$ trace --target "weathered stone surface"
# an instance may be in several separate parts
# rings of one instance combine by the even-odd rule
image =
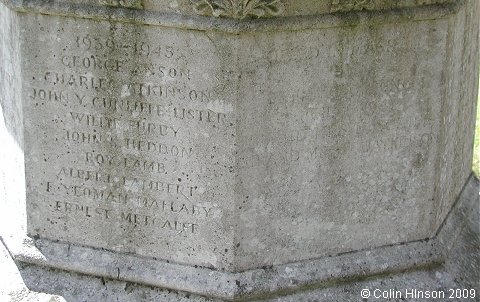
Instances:
[[[302,284],[326,279],[315,272],[330,255],[338,261],[356,262],[353,258],[341,254],[374,250],[385,265],[370,264],[357,267],[368,274],[440,261],[443,255],[424,241],[435,237],[470,174],[478,68],[478,1],[395,2],[383,1],[304,1],[303,12],[291,1],[254,1],[231,7],[221,1],[184,1],[172,2],[124,1],[28,2],[4,1],[0,5],[3,46],[0,52],[3,114],[6,157],[15,159],[4,165],[15,172],[3,173],[4,183],[16,189],[6,189],[7,219],[14,220],[1,233],[27,232],[31,238],[20,244],[14,255],[23,261],[85,273],[229,298],[290,287],[290,279],[278,272],[299,261],[295,279]],[[167,279],[161,271],[179,275],[202,275],[202,278]],[[361,273],[353,268],[345,274],[333,272],[342,278]],[[274,15],[286,18],[259,20],[245,19]],[[13,208],[26,208],[26,222]],[[223,18],[190,17],[197,13]],[[303,16],[312,6],[315,17]],[[211,278],[212,274],[222,281],[219,287]]]
[[[166,1],[144,0],[59,0],[49,3],[44,3],[38,0],[31,1],[27,3],[17,0],[2,0],[8,5],[22,10],[43,9],[66,11],[71,10],[73,14],[78,14],[77,9],[89,7],[96,8],[90,12],[104,8],[114,8],[130,10],[130,12],[151,12],[192,17],[199,15],[241,20],[248,19],[267,18],[281,16],[287,17],[296,16],[306,16],[355,11],[380,11],[396,9],[406,9],[418,7],[429,7],[439,4],[453,4],[463,2],[459,0],[334,0],[328,0],[324,1],[308,0],[297,1],[289,0],[174,0]]]
[[[372,299],[384,293],[400,301],[420,301],[420,295],[414,296],[414,290],[442,294],[451,301],[474,301],[480,291],[478,266],[480,259],[480,231],[478,227],[480,182],[472,176],[435,238],[420,242],[351,253],[316,261],[292,264],[236,274],[213,272],[203,274],[202,270],[185,267],[172,270],[173,266],[159,268],[157,263],[144,262],[136,272],[134,265],[126,259],[120,259],[114,263],[122,268],[112,268],[106,256],[94,255],[91,260],[97,264],[104,259],[97,269],[102,270],[101,266],[111,269],[111,274],[93,274],[101,277],[88,277],[89,273],[80,269],[92,267],[84,264],[81,258],[92,254],[71,250],[67,253],[58,249],[52,253],[40,246],[41,253],[52,259],[74,263],[83,275],[46,268],[40,259],[32,261],[32,255],[20,255],[30,259],[23,259],[14,251],[20,261],[34,264],[20,264],[19,271],[27,287],[37,292],[60,295],[68,301],[223,301],[238,298],[243,301],[360,301],[362,289],[368,289]],[[151,273],[150,281],[130,278],[130,283],[125,276],[143,272],[144,277]],[[142,285],[150,282],[163,282],[164,288],[177,289],[173,291]],[[421,262],[422,257],[428,258],[428,254],[435,255],[429,262]],[[222,298],[204,299],[205,295]],[[73,265],[65,265],[71,272]],[[162,272],[160,281],[157,272]],[[7,245],[11,248],[12,244],[7,240]],[[467,296],[458,298],[459,293]],[[408,261],[416,261],[413,266]],[[23,253],[29,250],[24,248]]]
[[[65,302],[65,299],[62,297],[41,292],[36,292],[29,289],[25,283],[23,277],[3,244],[0,243],[0,263],[2,269],[0,275],[1,280],[0,285],[0,300],[10,302],[14,301],[33,302]]]
[[[144,28],[127,24],[37,16],[25,18],[22,22],[28,27],[44,27],[37,32],[25,33],[24,43],[35,43],[34,47],[23,46],[25,57],[41,59],[25,61],[23,72],[28,87],[25,91],[26,156],[28,190],[27,194],[28,208],[29,234],[53,239],[184,263],[227,268],[233,261],[232,219],[234,215],[235,149],[234,91],[219,80],[222,67],[234,64],[233,57],[220,56],[208,36],[172,29]],[[223,52],[231,53],[226,37]]]

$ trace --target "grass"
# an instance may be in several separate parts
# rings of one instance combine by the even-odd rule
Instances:
[[[480,176],[480,91],[479,89],[479,94],[477,106],[476,126],[475,135],[474,145],[473,160],[473,170],[477,176]]]

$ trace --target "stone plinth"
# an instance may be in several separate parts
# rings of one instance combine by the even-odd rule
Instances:
[[[224,1],[83,1],[27,2],[3,0],[0,15],[3,44],[0,52],[5,148],[8,158],[4,175],[7,224],[1,238],[18,261],[230,299],[293,288],[324,280],[380,273],[443,261],[441,227],[470,175],[478,77],[478,1],[266,1],[236,2]],[[356,268],[357,259],[368,259]],[[349,268],[339,269],[344,262]]]

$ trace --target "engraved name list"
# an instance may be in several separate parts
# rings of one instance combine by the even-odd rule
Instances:
[[[117,237],[134,232],[148,236],[161,236],[155,240],[167,242],[187,239],[202,233],[206,234],[216,227],[215,220],[222,215],[219,194],[209,184],[208,179],[228,172],[230,155],[213,157],[203,155],[226,151],[215,145],[215,139],[225,136],[232,137],[232,122],[228,112],[212,111],[210,104],[218,99],[216,90],[205,78],[200,78],[196,60],[189,49],[169,41],[150,39],[143,41],[124,36],[132,33],[124,30],[105,38],[101,35],[89,34],[62,38],[64,46],[58,47],[40,61],[30,75],[26,98],[27,111],[34,113],[27,135],[31,156],[27,163],[37,172],[32,175],[30,194],[38,201],[33,205],[45,215],[40,218],[44,223],[35,223],[34,233],[47,236],[60,229],[68,234],[70,229],[85,228],[85,233],[94,228],[114,229]]]

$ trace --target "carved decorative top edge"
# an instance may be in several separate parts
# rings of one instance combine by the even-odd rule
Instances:
[[[329,13],[342,12],[354,11],[369,10],[380,10],[410,7],[429,5],[436,4],[442,4],[455,2],[455,0],[422,0],[402,1],[398,1],[372,0],[330,0],[330,6]]]
[[[357,10],[371,10],[375,9],[375,1],[373,0],[331,0],[330,12],[346,11]]]
[[[87,16],[96,16],[102,18],[106,16],[104,11],[97,11],[96,5],[114,9],[108,12],[108,19],[114,18],[118,20],[129,19],[136,19],[139,23],[154,24],[161,24],[168,27],[207,28],[211,26],[209,22],[198,20],[192,23],[189,16],[193,13],[205,16],[219,17],[219,21],[231,19],[237,20],[280,16],[287,17],[297,17],[293,22],[287,21],[283,26],[299,28],[310,27],[318,23],[306,18],[300,23],[298,17],[302,17],[334,13],[346,13],[352,11],[387,11],[397,9],[412,8],[439,4],[438,9],[447,9],[442,12],[433,10],[431,12],[439,17],[452,13],[452,9],[457,9],[465,4],[465,0],[318,0],[318,8],[310,7],[305,11],[297,6],[288,6],[284,4],[288,1],[302,1],[300,0],[183,0],[186,5],[173,10],[167,9],[163,6],[154,6],[151,2],[147,8],[144,0],[78,0],[74,3],[69,0],[55,0],[51,1],[33,0],[28,1],[20,0],[0,0],[0,2],[11,9],[18,11],[27,11],[40,12],[44,14],[57,14],[80,17]],[[239,23],[233,24],[226,22],[223,31],[236,32],[246,30]],[[145,10],[153,14],[161,13],[163,18],[159,19],[151,15],[138,17],[135,11]],[[272,25],[272,27],[257,23],[263,29],[278,28],[279,24]],[[130,12],[120,11],[127,8]],[[449,8],[443,5],[455,5]]]
[[[285,6],[281,0],[189,0],[193,5],[193,9],[198,15],[228,18],[240,20],[250,18],[255,18],[270,17],[282,15],[285,11]],[[369,10],[380,10],[409,7],[437,4],[441,4],[455,2],[455,0],[414,0],[408,1],[372,0],[328,0],[323,3],[325,11],[317,13],[330,13],[354,11]]]
[[[101,5],[116,7],[130,8],[141,9],[143,8],[143,5],[142,0],[98,0]]]
[[[231,18],[239,20],[249,18],[256,18],[277,16],[283,13],[284,9],[284,4],[279,0],[190,0],[194,6],[194,11],[198,14],[208,16]]]

